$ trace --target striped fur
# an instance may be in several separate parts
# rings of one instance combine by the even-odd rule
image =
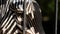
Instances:
[[[16,16],[16,13],[15,12],[11,11],[10,10],[7,12],[7,14],[5,14],[4,18],[2,19],[2,24],[1,24],[1,27],[3,31],[3,34],[17,34],[17,33],[22,33],[22,31],[23,30],[21,24],[18,24],[16,20],[18,19],[19,20],[17,16],[19,15]],[[16,7],[18,9],[18,8],[21,9],[21,11],[23,11],[23,4],[21,4],[22,2],[20,2],[20,4],[18,4],[18,6]],[[30,4],[29,3],[27,4],[27,9],[28,11],[31,11],[31,8],[30,8],[31,6],[29,7]],[[13,2],[15,4],[16,2],[19,3],[18,1],[16,1],[15,0]],[[21,4],[21,5],[20,5]],[[13,6],[12,6],[13,7]],[[29,9],[29,10],[28,9]],[[20,16],[21,17],[21,16]],[[17,18],[17,19],[16,19]]]
[[[16,33],[14,34],[20,33],[18,31],[21,29],[17,28],[17,23],[15,19],[15,13],[14,12],[8,11],[8,15],[4,15],[7,16],[4,21],[3,21],[1,26],[3,31],[3,34],[12,34]],[[10,12],[11,12],[11,13],[10,14]],[[18,32],[16,32],[16,31],[17,31]],[[13,32],[14,33],[12,33],[12,32]]]
[[[23,19],[24,19],[24,16],[23,15],[24,13],[23,12],[24,10],[23,10],[24,0],[12,0],[12,1],[10,1],[9,5],[10,4],[9,7],[8,6],[9,9],[3,18],[2,18],[2,21],[1,21],[1,27],[0,28],[1,31],[3,31],[2,34],[23,34]],[[27,24],[26,25],[27,25],[27,29],[26,32],[30,33],[30,34],[40,34],[40,31],[38,27],[39,27],[37,20],[39,21],[39,19],[36,19],[41,16],[36,16],[39,15],[40,15],[35,12],[36,9],[35,9],[35,6],[34,6],[33,2],[36,2],[31,0],[28,0],[26,1],[26,16],[27,16],[27,19],[26,20],[27,20]],[[39,8],[38,8],[38,11],[39,11]],[[10,6],[12,6],[10,7]],[[14,9],[14,8],[16,8]],[[7,2],[8,3],[8,2]],[[11,4],[12,3],[12,4]],[[16,9],[16,10],[15,9]],[[39,12],[38,12],[39,13]],[[36,14],[35,13],[36,13]],[[36,15],[37,14],[37,15]],[[36,27],[35,27],[36,26]],[[37,27],[38,26],[38,27]],[[37,28],[36,27],[37,27]],[[41,29],[42,30],[42,29]],[[32,32],[33,32],[33,33]],[[38,33],[37,33],[38,32]]]

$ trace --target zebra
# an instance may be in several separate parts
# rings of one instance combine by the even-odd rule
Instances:
[[[3,17],[1,21],[1,22],[0,26],[1,24],[0,28],[1,34],[23,34],[23,28],[24,24],[23,26],[24,14],[23,16],[24,12],[23,8],[24,9],[23,7],[24,1],[24,0],[10,0],[10,3],[8,7],[7,5],[8,10],[4,16]],[[41,20],[39,19],[43,18],[39,16],[41,16],[41,9],[39,7],[38,3],[34,0],[26,0],[26,6],[27,4],[26,9],[26,13],[27,19],[26,18],[27,22],[26,26],[27,24],[26,29],[27,34],[45,34],[41,23],[40,24]],[[37,8],[38,8],[38,9],[37,10]],[[38,19],[37,20],[37,18],[38,18]],[[38,25],[39,24],[41,25]],[[32,32],[31,33],[31,31],[32,31]]]

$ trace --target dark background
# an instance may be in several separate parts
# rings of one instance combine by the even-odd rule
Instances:
[[[37,0],[37,1],[39,4],[41,8],[42,12],[42,18],[43,20],[42,21],[43,27],[45,31],[46,34],[55,34],[55,15],[56,17],[55,12],[56,14],[55,9],[55,0]]]
[[[60,33],[60,26],[59,28],[60,24],[60,0],[58,0],[58,34]]]

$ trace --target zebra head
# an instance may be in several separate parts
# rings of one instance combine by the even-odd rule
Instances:
[[[23,13],[24,9],[24,0],[13,0],[10,4],[10,8],[11,10],[16,12],[17,13]],[[32,1],[33,0],[26,0],[26,15],[27,15],[31,14],[33,20],[34,16],[34,12],[33,14],[34,10],[34,7]]]

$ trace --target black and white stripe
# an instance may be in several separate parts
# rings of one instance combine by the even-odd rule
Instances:
[[[17,23],[16,18],[16,14],[12,11],[9,10],[5,15],[3,18],[1,24],[2,22],[1,27],[3,31],[3,34],[17,34],[20,30],[20,33],[22,33],[20,29],[22,29],[22,26],[21,25]],[[23,5],[22,7],[23,4],[20,4],[20,7],[19,4],[17,7],[18,7],[20,8],[18,9],[23,9]],[[27,8],[31,8],[29,6]],[[17,3],[18,4],[18,1],[16,1]],[[13,33],[11,32],[14,31]],[[28,3],[27,5],[29,5]],[[20,10],[22,11],[24,10]],[[14,1],[15,1],[16,0],[14,0]],[[23,0],[21,0],[21,1],[22,1]],[[27,9],[27,10],[28,10],[29,9]],[[16,28],[16,26],[17,26],[17,27]]]
[[[8,13],[5,15],[7,17],[3,18],[2,22],[1,27],[3,31],[3,34],[14,34],[14,33],[16,34],[19,33],[19,31],[21,27],[20,27],[21,25],[17,24],[17,22],[16,21],[15,18],[16,18],[16,14],[13,12],[12,11],[8,11]],[[16,32],[16,31],[18,31]],[[18,25],[18,26],[17,25]],[[18,27],[19,26],[19,27]]]
[[[3,30],[3,34],[17,34],[17,33],[24,34],[22,33],[23,32],[23,26],[21,24],[18,23],[19,21],[23,21],[23,20],[20,20],[23,19],[24,16],[21,16],[21,14],[18,13],[18,12],[16,13],[16,12],[13,11],[11,9],[8,10],[4,17],[2,18],[2,20],[1,20],[1,30]],[[40,24],[39,21],[40,20],[40,15],[39,15],[39,12],[40,11],[38,6],[36,6],[37,4],[34,3],[33,5],[32,0],[27,0],[26,3],[27,6],[26,6],[26,15],[27,15],[27,19],[26,20],[27,20],[27,27],[30,28],[33,26],[34,28],[33,29],[36,29],[34,31],[36,30],[36,32],[40,33],[40,30],[42,31],[42,29],[39,30],[38,26],[39,27],[38,23]],[[13,2],[13,4],[15,4],[16,5],[15,8],[16,8],[20,10],[23,12],[24,10],[23,9],[24,0],[13,0],[9,2]],[[21,19],[18,17],[17,13],[20,15]],[[31,27],[29,27],[31,25]],[[28,32],[29,30],[27,30]],[[12,5],[13,8],[13,5]],[[38,10],[37,7],[38,7]],[[19,22],[22,23],[22,22]],[[35,10],[37,10],[35,11]],[[36,21],[34,22],[34,21]],[[34,1],[35,2],[35,1]],[[10,7],[9,7],[10,8]],[[22,13],[23,14],[23,13]],[[17,16],[16,15],[17,15]],[[37,19],[38,18],[38,19]],[[33,30],[32,31],[33,31]]]

